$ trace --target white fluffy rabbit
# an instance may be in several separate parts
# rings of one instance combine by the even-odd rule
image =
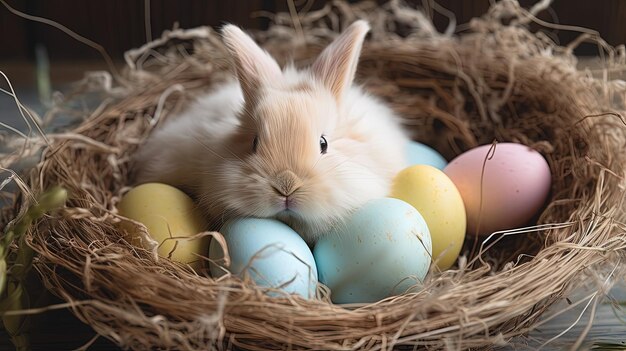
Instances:
[[[408,139],[400,127],[399,118],[381,101],[352,85],[363,41],[370,26],[361,20],[352,24],[323,51],[310,68],[302,70],[287,66],[282,72],[275,60],[238,27],[227,24],[222,31],[223,39],[233,59],[238,79],[218,87],[214,91],[200,97],[182,114],[171,119],[151,136],[136,156],[137,183],[156,181],[179,187],[193,194],[210,219],[216,222],[235,216],[271,217],[280,219],[295,229],[307,242],[312,243],[351,212],[369,200],[387,196],[393,176],[406,165],[405,146]]]

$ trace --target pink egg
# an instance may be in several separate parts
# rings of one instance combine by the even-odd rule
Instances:
[[[537,213],[543,206],[549,194],[551,183],[551,172],[548,164],[541,154],[524,145],[513,143],[498,143],[493,151],[493,157],[486,160],[492,144],[484,145],[470,150],[460,155],[448,164],[444,171],[453,181],[461,194],[466,208],[467,220],[467,235],[473,235],[477,234],[488,235],[495,231],[515,228],[526,225]],[[481,186],[481,176],[483,164],[485,165],[482,187]],[[481,187],[482,189],[482,206],[481,203]]]

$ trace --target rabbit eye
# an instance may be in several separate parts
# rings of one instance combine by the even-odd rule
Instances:
[[[328,147],[328,143],[325,137],[322,135],[320,138],[320,144],[321,154],[326,154]]]
[[[253,144],[253,152],[256,152],[258,147],[258,135],[254,137]]]

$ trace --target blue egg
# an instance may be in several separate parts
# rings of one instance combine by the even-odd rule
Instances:
[[[331,289],[331,300],[336,303],[369,303],[378,301],[387,297],[403,293],[421,284],[428,272],[432,256],[432,242],[426,222],[419,212],[411,205],[401,200],[389,198],[384,198],[369,201],[342,224],[336,227],[318,241],[314,249],[314,255],[317,265],[320,281]]]
[[[249,218],[238,218],[226,222],[220,230],[226,241],[231,264],[228,268],[230,272],[243,278],[249,277],[259,286],[270,288],[279,288],[287,293],[295,293],[307,298],[315,297],[318,276],[315,262],[311,251],[305,242],[295,231],[285,224],[279,221],[271,219]],[[219,263],[223,261],[224,255],[221,246],[216,241],[212,239],[209,250],[209,258]],[[211,273],[215,278],[225,274],[225,268],[211,263]],[[277,296],[277,294],[270,292],[269,296]]]
[[[407,148],[407,157],[409,166],[420,164],[429,165],[441,170],[443,170],[448,163],[444,157],[435,150],[428,146],[414,141],[409,141]]]

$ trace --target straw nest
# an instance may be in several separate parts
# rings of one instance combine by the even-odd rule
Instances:
[[[545,1],[532,10],[521,9],[516,1],[501,1],[484,16],[459,29],[460,35],[438,34],[423,14],[394,1],[378,9],[371,2],[351,5],[336,1],[317,12],[275,15],[270,29],[255,36],[275,57],[305,65],[345,26],[357,18],[367,18],[374,29],[363,50],[357,78],[373,93],[388,101],[405,119],[416,140],[432,145],[449,158],[470,148],[497,140],[523,143],[537,149],[547,158],[554,178],[549,203],[537,219],[538,227],[496,236],[485,242],[468,237],[463,256],[453,270],[431,273],[422,291],[366,305],[333,306],[322,287],[319,299],[307,300],[294,296],[271,299],[256,287],[229,275],[216,280],[156,256],[154,252],[136,248],[124,241],[115,224],[126,219],[117,215],[116,206],[128,187],[132,153],[166,118],[182,108],[194,94],[232,75],[227,54],[217,34],[210,28],[171,31],[143,47],[127,53],[124,74],[92,74],[49,115],[84,116],[84,120],[70,132],[48,134],[46,140],[34,138],[12,159],[28,157],[46,144],[41,161],[25,181],[33,194],[58,183],[71,192],[65,209],[43,219],[27,233],[27,243],[37,252],[35,267],[48,289],[71,304],[74,315],[125,349],[203,349],[239,346],[249,349],[388,349],[399,345],[450,348],[484,347],[505,342],[533,328],[542,312],[599,265],[617,262],[625,257],[624,192],[626,169],[626,129],[623,117],[625,84],[608,79],[612,71],[624,67],[623,51],[606,46],[594,33],[583,33],[581,40],[595,41],[603,53],[603,79],[593,78],[592,72],[577,70],[571,47],[558,46],[546,33],[528,31],[530,22],[552,27],[534,17]],[[21,196],[3,216],[3,226],[31,201],[29,196]]]

